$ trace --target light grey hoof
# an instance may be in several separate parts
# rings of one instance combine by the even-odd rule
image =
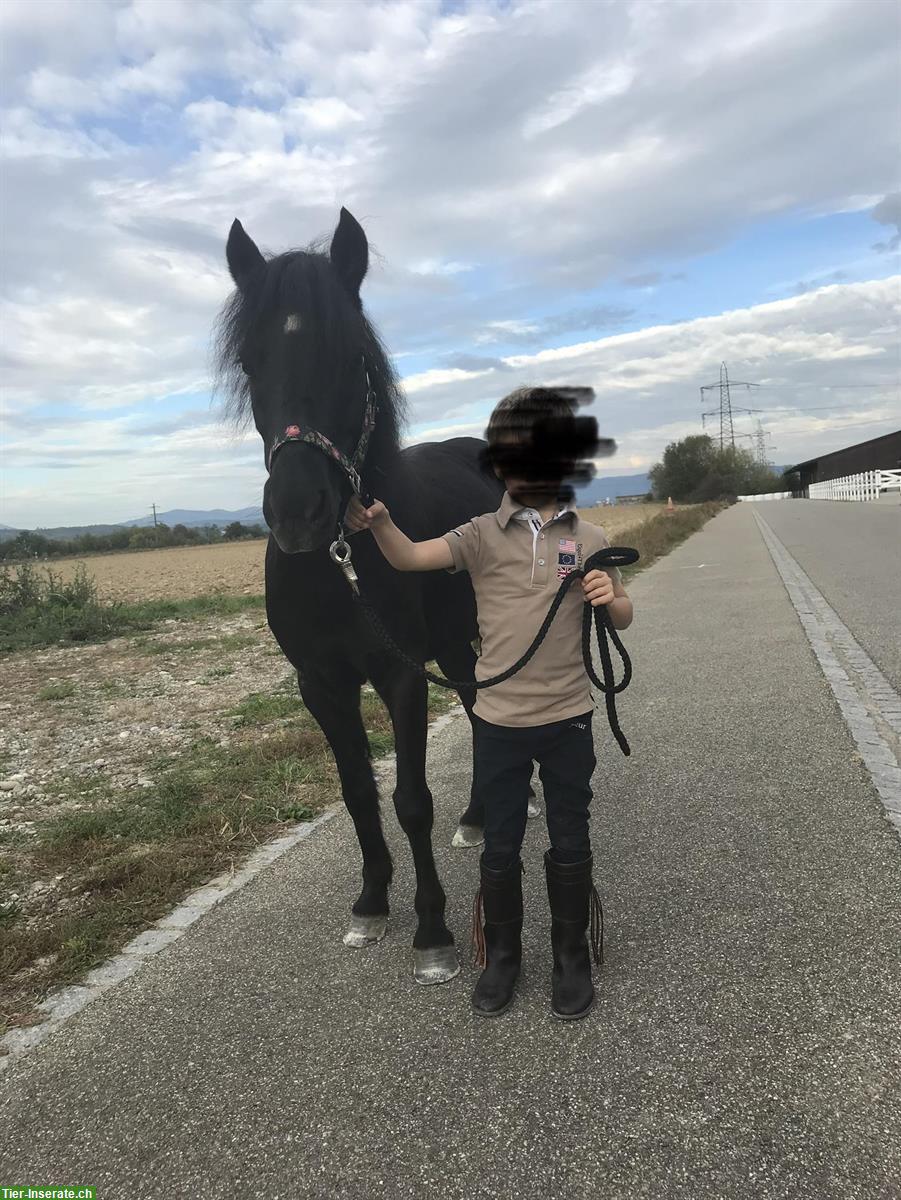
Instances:
[[[452,840],[452,846],[460,848],[473,848],[482,845],[484,841],[484,837],[483,828],[476,826],[471,826],[460,824],[455,833]]]
[[[533,819],[541,815],[541,808],[540,803],[535,796],[530,796],[527,806],[527,816],[529,819]]]
[[[350,926],[342,941],[346,946],[358,948],[377,943],[383,939],[386,932],[388,919],[387,915],[363,916],[352,914]]]
[[[442,947],[422,950],[414,948],[414,978],[417,983],[423,985],[431,985],[445,983],[457,976],[461,969],[454,944]]]

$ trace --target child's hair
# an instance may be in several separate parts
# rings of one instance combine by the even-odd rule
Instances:
[[[532,387],[524,386],[516,389],[501,400],[494,409],[489,420],[485,435],[490,448],[495,447],[501,439],[530,440],[534,429],[538,423],[575,417],[576,406],[588,402],[594,397],[593,389],[581,387]]]
[[[483,462],[505,478],[512,476],[556,485],[565,480],[570,483],[584,483],[594,477],[594,467],[590,460],[600,445],[595,417],[576,417],[576,405],[589,403],[594,397],[594,389],[586,387],[520,387],[500,401],[492,413],[486,432],[487,445],[483,453]]]

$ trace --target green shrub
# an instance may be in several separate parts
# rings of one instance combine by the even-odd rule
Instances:
[[[68,641],[83,642],[109,636],[116,628],[114,609],[103,606],[98,600],[95,581],[87,573],[83,565],[79,564],[73,577],[68,581],[49,569],[40,571],[27,562],[13,569],[6,567],[0,568],[0,652]]]
[[[230,615],[258,606],[263,598],[256,596],[207,595],[183,600],[153,600],[131,605],[105,604],[98,598],[95,580],[87,572],[83,564],[78,564],[73,577],[68,582],[50,568],[38,569],[26,562],[12,567],[0,565],[0,653],[68,642],[98,641],[132,631],[148,628],[164,618],[188,619],[212,615]]]

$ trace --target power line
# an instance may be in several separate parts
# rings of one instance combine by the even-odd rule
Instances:
[[[850,429],[864,427],[868,427],[874,424],[885,423],[898,423],[901,427],[901,418],[897,417],[889,417],[862,421],[851,424],[844,424],[835,428],[836,433],[844,429]]]
[[[782,411],[803,412],[830,411],[848,411],[848,405],[822,406],[799,407],[787,404],[780,408],[749,410],[747,411],[768,412],[773,413]]]
[[[818,388],[822,390],[842,390],[852,388],[875,389],[880,390],[895,387],[895,382],[866,384],[861,383],[841,384],[821,384],[810,381],[793,381],[780,384],[759,384],[753,385],[760,388],[771,389],[805,387]]]

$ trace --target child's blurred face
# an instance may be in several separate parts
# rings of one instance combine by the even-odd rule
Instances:
[[[497,439],[492,447],[493,468],[496,476],[504,482],[506,489],[513,498],[521,503],[537,504],[548,502],[556,498],[561,488],[562,480],[545,478],[542,474],[542,463],[534,453],[530,453],[529,444],[523,439],[507,434]]]

